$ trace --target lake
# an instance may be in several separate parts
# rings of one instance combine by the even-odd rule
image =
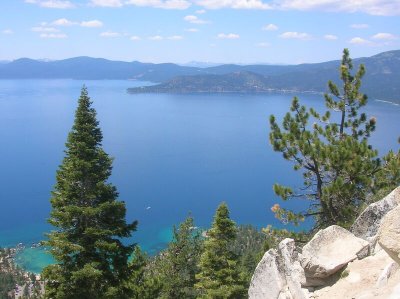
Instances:
[[[28,246],[43,239],[45,232],[51,229],[46,223],[50,208],[49,200],[57,169],[62,160],[65,141],[72,125],[81,87],[86,84],[98,115],[104,138],[103,147],[115,159],[111,181],[117,188],[127,207],[127,220],[139,220],[138,231],[134,233],[133,240],[152,255],[163,248],[170,239],[172,226],[182,221],[190,214],[194,217],[197,226],[208,227],[219,202],[226,201],[231,211],[231,218],[238,223],[248,223],[260,227],[270,224],[279,225],[270,210],[271,206],[280,200],[272,193],[272,185],[277,182],[293,185],[300,183],[300,175],[292,170],[292,165],[272,150],[268,139],[269,127],[268,118],[271,113],[281,118],[288,110],[293,95],[176,95],[154,94],[131,95],[126,93],[127,88],[146,84],[133,81],[23,80],[0,80],[0,133],[1,145],[0,196],[1,211],[0,224],[0,246],[14,246],[21,242]],[[378,126],[371,142],[383,153],[391,148],[398,149],[397,138],[400,134],[400,106],[371,100],[365,112],[377,118]],[[18,258],[19,264],[32,271],[38,271],[49,261],[47,256],[36,249],[26,249]],[[301,102],[319,109],[323,107],[323,97],[316,95],[299,95]],[[297,202],[290,202],[291,207],[298,209],[302,206]]]

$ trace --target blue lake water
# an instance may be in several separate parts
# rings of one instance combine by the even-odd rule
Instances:
[[[250,223],[258,226],[279,225],[269,208],[280,200],[272,193],[272,185],[276,182],[294,185],[300,182],[299,173],[294,173],[289,162],[283,160],[280,154],[272,151],[268,139],[269,128],[268,119],[271,113],[281,118],[289,107],[293,95],[165,95],[161,94],[133,95],[126,94],[126,89],[144,83],[131,81],[26,80],[0,80],[0,155],[1,159],[0,176],[0,246],[13,246],[20,242],[28,245],[43,239],[45,232],[51,229],[45,222],[50,210],[49,198],[55,179],[55,173],[63,157],[64,143],[73,122],[74,114],[82,85],[86,84],[98,115],[104,138],[103,145],[106,151],[115,158],[111,180],[118,188],[120,199],[126,202],[128,220],[139,220],[138,232],[132,238],[151,254],[163,248],[171,237],[171,227],[183,220],[189,213],[193,214],[197,226],[208,226],[219,202],[226,201],[231,211],[231,217],[238,223]],[[400,106],[371,100],[366,110],[368,114],[377,118],[378,128],[371,141],[383,153],[391,148],[398,149],[397,138],[400,134]],[[31,271],[38,271],[49,261],[47,256],[37,250],[28,249],[18,256],[19,263]],[[301,102],[321,109],[323,105],[323,96],[311,95],[299,95]],[[292,201],[291,207],[301,208],[300,203]]]

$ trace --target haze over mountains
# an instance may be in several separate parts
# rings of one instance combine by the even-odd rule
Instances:
[[[183,66],[171,63],[154,64],[150,63],[114,61],[99,58],[79,57],[56,61],[41,61],[24,58],[0,64],[0,79],[117,79],[121,80],[130,79],[157,82],[162,84],[139,89],[130,89],[129,92],[162,92],[185,93],[208,92],[253,92],[286,91],[302,92],[306,91],[315,92],[327,92],[327,80],[338,81],[338,68],[340,64],[340,60],[311,64],[289,65],[239,65],[229,64],[207,67]],[[363,90],[369,97],[384,100],[400,101],[400,50],[379,53],[371,57],[353,59],[355,68],[362,63],[366,66],[367,73],[363,81]]]

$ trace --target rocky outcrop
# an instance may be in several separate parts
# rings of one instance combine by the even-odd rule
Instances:
[[[400,205],[389,212],[384,218],[379,229],[378,236],[378,241],[379,245],[383,248],[392,259],[400,265]]]
[[[252,278],[249,290],[249,299],[325,299],[338,298],[377,299],[400,299],[400,189],[399,187],[382,200],[369,206],[358,218],[352,227],[352,233],[341,227],[335,225],[320,231],[301,249],[296,247],[293,239],[284,239],[276,249],[270,249],[259,263]]]
[[[348,264],[337,281],[332,284],[328,284],[318,288],[312,293],[313,298],[324,299],[350,299],[354,298],[359,299],[388,299],[394,291],[396,284],[400,282],[399,277],[400,272],[394,268],[389,270],[393,260],[382,250],[373,255],[369,256],[361,260],[356,260]]]
[[[262,259],[259,263],[253,275],[249,289],[249,298],[256,299],[261,299],[265,298],[274,299],[283,299],[287,298],[294,299],[308,299],[307,290],[301,288],[301,284],[305,282],[305,278],[304,271],[298,260],[298,253],[296,249],[294,240],[290,239],[285,239],[278,245],[278,250],[272,249],[266,252]]]
[[[278,298],[285,284],[284,281],[283,273],[281,273],[279,262],[279,256],[276,249],[269,249],[264,255],[262,259],[257,266],[252,278],[248,293],[250,298],[256,299],[269,298],[273,299]]]
[[[356,259],[365,257],[368,253],[369,242],[356,237],[351,233],[344,229],[338,226],[332,226],[317,233],[311,241],[303,247],[302,253],[298,252],[293,239],[286,239],[279,243],[278,249],[271,249],[267,251],[258,265],[252,278],[249,290],[249,298],[256,299],[268,298],[269,299],[287,298],[298,299],[304,299],[309,298],[307,288],[326,284],[326,279],[337,272],[350,262]]]
[[[396,207],[400,204],[400,187],[398,187],[383,199],[372,204],[367,207],[360,215],[356,220],[350,229],[353,234],[358,237],[368,241],[374,241],[374,238],[378,232],[379,227],[382,220],[385,215],[391,210]]]
[[[369,243],[366,241],[356,237],[351,233],[345,229],[339,226],[334,225],[318,232],[312,239],[312,240],[303,247],[302,255],[300,260],[305,272],[306,278],[326,278],[332,275],[352,261],[358,258],[362,258],[368,255],[368,249]]]
[[[294,240],[288,238],[279,243],[278,247],[280,255],[282,261],[283,273],[285,274],[285,278],[288,291],[290,292],[291,298],[296,299],[305,299],[309,297],[305,295],[305,291],[302,287],[306,281],[304,270],[298,260],[299,256],[296,248]]]

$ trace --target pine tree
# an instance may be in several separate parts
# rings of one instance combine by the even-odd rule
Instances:
[[[267,241],[266,234],[255,227],[251,225],[239,225],[238,228],[238,232],[235,240],[233,243],[233,248],[234,252],[238,254],[240,258],[239,263],[240,268],[244,278],[246,278],[247,283],[249,284],[257,265],[267,250]]]
[[[388,194],[394,189],[400,185],[400,151],[395,152],[391,149],[388,154],[385,155],[382,159],[382,165],[381,169],[377,175],[374,182],[374,193],[371,200],[369,200],[373,202],[380,199],[384,197]]]
[[[48,234],[46,245],[51,247],[50,251],[57,263],[48,267],[44,270],[43,275],[47,281],[46,290],[46,298],[92,298],[124,298],[129,296],[127,290],[123,290],[123,283],[130,275],[128,260],[134,249],[135,245],[123,245],[122,239],[131,236],[132,232],[136,230],[137,222],[127,224],[125,218],[126,212],[125,203],[117,200],[118,194],[116,188],[111,184],[107,182],[112,170],[112,160],[104,151],[101,146],[103,136],[96,119],[96,111],[91,107],[92,103],[88,95],[87,89],[83,87],[81,93],[73,127],[66,144],[65,157],[57,172],[55,185],[51,200],[52,210],[48,221],[57,229]]]
[[[174,225],[173,234],[173,238],[164,252],[162,252],[157,260],[160,279],[163,282],[162,291],[159,298],[188,298],[196,298],[196,291],[194,287],[195,281],[195,275],[198,271],[197,263],[198,264],[202,248],[202,240],[199,231],[194,229],[194,221],[192,217],[188,217],[185,221],[180,224],[178,229]]]
[[[148,270],[151,262],[147,255],[141,251],[140,247],[136,246],[133,254],[133,258],[129,266],[131,270],[131,274],[127,283],[127,287],[131,292],[130,299],[151,299],[158,298],[161,291],[162,285],[158,277],[149,271]]]
[[[290,109],[291,113],[285,115],[281,128],[277,123],[273,114],[270,118],[271,131],[270,140],[275,151],[282,152],[284,158],[294,163],[294,169],[302,172],[305,185],[296,192],[291,188],[276,184],[273,191],[284,200],[298,198],[309,200],[307,211],[295,212],[283,208],[276,203],[272,209],[280,219],[297,224],[307,217],[315,217],[315,230],[333,224],[339,224],[346,227],[352,223],[369,195],[373,192],[374,178],[380,170],[380,160],[377,156],[377,151],[368,143],[368,139],[375,128],[375,118],[368,119],[365,113],[360,113],[360,109],[367,104],[367,96],[360,92],[361,80],[365,73],[365,69],[362,64],[354,76],[350,73],[353,67],[347,48],[343,53],[340,69],[343,85],[341,89],[330,81],[329,86],[330,93],[325,95],[325,104],[328,110],[324,114],[320,114],[312,108],[307,110],[306,106],[301,106],[298,99],[294,98]],[[310,116],[315,119],[312,125]]]
[[[199,265],[200,271],[196,277],[198,281],[195,285],[200,294],[199,298],[246,298],[246,284],[245,279],[240,271],[239,256],[234,253],[233,244],[237,234],[237,229],[235,224],[229,217],[229,211],[226,204],[222,203],[218,208],[214,217],[214,221],[211,228],[207,233],[207,238],[204,245],[204,251],[201,256]]]

